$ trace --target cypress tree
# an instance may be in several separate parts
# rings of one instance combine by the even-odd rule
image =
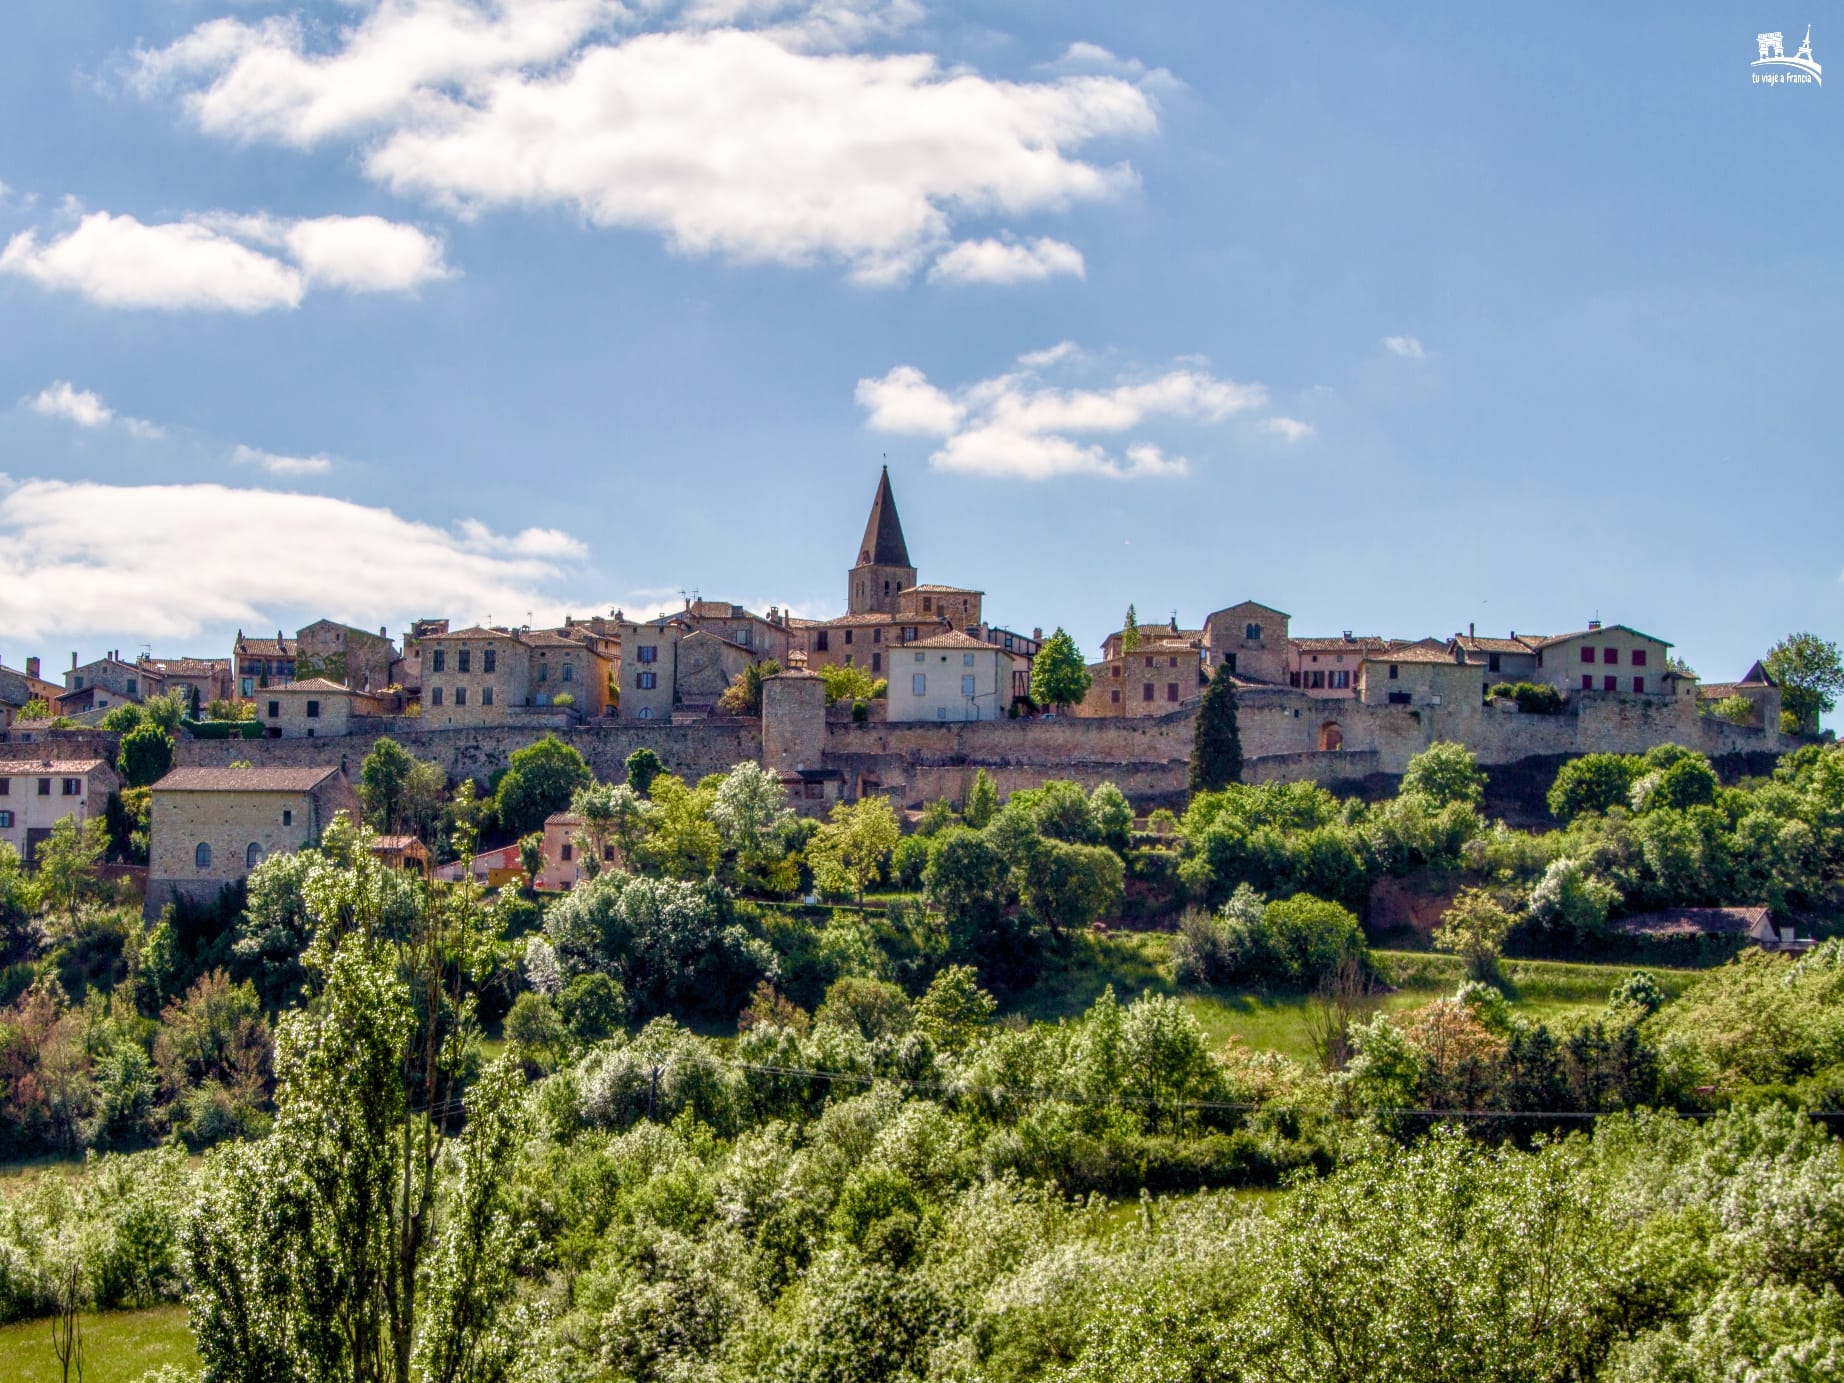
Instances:
[[[1190,764],[1189,785],[1192,793],[1219,789],[1240,780],[1243,764],[1233,679],[1226,668],[1219,668],[1207,684],[1196,720],[1193,751]]]

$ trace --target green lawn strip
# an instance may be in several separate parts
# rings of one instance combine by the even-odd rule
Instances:
[[[189,1371],[197,1368],[198,1361],[184,1306],[174,1305],[143,1310],[84,1314],[79,1319],[83,1340],[84,1383],[132,1383],[147,1371],[170,1364]],[[51,1346],[51,1321],[42,1318],[0,1326],[0,1372],[12,1383],[59,1383],[63,1376]],[[74,1365],[70,1376],[78,1376]]]

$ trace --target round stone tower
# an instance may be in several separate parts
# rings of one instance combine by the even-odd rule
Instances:
[[[822,767],[826,738],[826,683],[820,676],[800,668],[766,678],[762,685],[762,726],[764,767],[782,773]]]

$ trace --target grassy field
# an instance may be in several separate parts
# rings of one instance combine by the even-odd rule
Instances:
[[[170,1364],[189,1371],[199,1366],[184,1307],[171,1306],[139,1311],[86,1314],[80,1318],[84,1347],[82,1376],[86,1383],[131,1383],[147,1371]],[[63,1376],[50,1344],[50,1322],[42,1319],[0,1326],[0,1373],[11,1383],[59,1383]]]
[[[1313,1057],[1306,1022],[1307,994],[1183,989],[1172,980],[1169,932],[1116,932],[1106,936],[1080,934],[1072,938],[1069,955],[1054,964],[1011,1008],[1026,1019],[1050,1021],[1083,1013],[1110,983],[1123,1002],[1145,992],[1176,996],[1197,1019],[1214,1046],[1235,1038],[1254,1049],[1275,1051],[1306,1062]],[[1517,1014],[1563,1029],[1602,1010],[1612,987],[1632,972],[1633,966],[1514,960],[1504,963],[1505,989]],[[1397,989],[1381,1001],[1385,1011],[1409,1010],[1453,991],[1463,976],[1463,965],[1457,957],[1423,952],[1379,950],[1372,953]],[[1649,968],[1669,997],[1678,996],[1699,972]]]

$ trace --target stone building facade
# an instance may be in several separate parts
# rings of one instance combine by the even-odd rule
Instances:
[[[243,880],[262,859],[279,852],[290,852],[317,841],[339,810],[358,818],[363,809],[355,791],[337,765],[293,768],[255,766],[244,768],[176,767],[152,787],[146,915],[154,917],[174,898],[207,903],[225,886]],[[257,750],[262,741],[240,745],[240,749]]]
[[[613,664],[595,638],[569,637],[550,630],[513,630],[475,626],[466,629],[429,634],[418,640],[421,683],[421,719],[431,727],[500,725],[538,718],[548,721],[563,717],[595,717],[607,711],[608,683]]]
[[[955,629],[905,644],[892,658],[888,682],[886,719],[890,721],[963,721],[1005,719],[1013,701],[1013,668],[1018,659],[999,648]]]
[[[297,642],[286,638],[279,629],[273,640],[246,636],[238,630],[230,657],[237,697],[251,699],[259,689],[287,684],[296,678]]]
[[[1287,685],[1290,615],[1251,599],[1214,612],[1205,618],[1202,636],[1206,664],[1213,671],[1224,666],[1241,681]]]
[[[109,795],[119,789],[120,779],[107,761],[98,757],[66,757],[61,755],[33,760],[0,761],[0,841],[11,845],[30,866],[41,843],[50,836],[53,825],[68,816],[80,824],[104,814]]]
[[[332,621],[323,619],[298,630],[295,642],[296,656],[296,676],[301,679],[323,678],[357,690],[382,691],[392,683],[392,666],[397,658],[396,648],[383,627],[376,634]]]
[[[348,736],[355,716],[378,716],[384,714],[384,701],[324,678],[313,678],[259,691],[254,698],[257,717],[268,735],[281,738],[320,738]]]

